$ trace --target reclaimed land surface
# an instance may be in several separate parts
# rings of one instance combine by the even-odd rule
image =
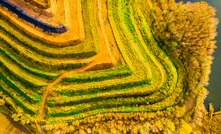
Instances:
[[[23,133],[28,131],[32,133],[67,133],[84,134],[88,133],[99,134],[124,134],[129,133],[133,134],[158,133],[170,134],[211,133],[220,133],[220,129],[216,126],[220,123],[219,112],[213,113],[213,108],[210,104],[210,110],[208,114],[203,104],[208,92],[204,86],[208,85],[209,75],[213,57],[211,55],[216,47],[214,39],[216,35],[216,27],[219,21],[215,17],[215,9],[204,2],[183,4],[177,3],[173,0],[80,0],[73,1],[69,0],[45,1],[40,3],[48,5],[45,10],[37,6],[38,10],[28,12],[28,7],[24,8],[27,13],[35,15],[40,11],[50,12],[54,21],[53,25],[62,22],[68,30],[55,34],[41,26],[34,23],[30,24],[27,18],[19,16],[18,10],[13,10],[6,4],[7,0],[3,0],[0,7],[0,108],[2,113],[0,120],[3,124],[0,131],[7,134],[10,125],[10,133]],[[40,21],[41,17],[31,17],[36,21]],[[23,3],[22,0],[17,0],[18,3]],[[15,124],[11,119],[21,124]]]

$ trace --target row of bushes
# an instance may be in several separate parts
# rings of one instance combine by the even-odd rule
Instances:
[[[84,41],[84,42],[77,45],[72,45],[63,47],[55,46],[39,40],[27,34],[23,31],[9,22],[4,18],[1,15],[0,18],[0,26],[10,35],[15,39],[32,51],[45,56],[53,58],[80,58],[93,56],[99,52],[99,42],[93,39],[94,38],[91,32],[92,31],[87,30],[85,31],[86,33],[86,38],[88,38],[89,39]],[[88,11],[84,11],[83,14],[85,17],[86,19],[87,17]],[[85,24],[86,28],[90,29],[90,24],[86,23]],[[95,24],[92,25],[95,26]]]
[[[93,82],[97,81],[104,80],[121,77],[125,77],[131,75],[132,72],[129,67],[125,65],[122,65],[118,67],[113,69],[106,69],[105,71],[101,71],[94,73],[96,72],[92,72],[81,74],[76,74],[70,75],[65,78],[64,82],[71,82],[69,83],[73,82],[80,83]]]
[[[26,112],[29,112],[27,113],[34,115],[32,114],[37,114],[38,109],[35,105],[34,107],[32,103],[31,105],[28,101],[24,101],[26,100],[22,97],[19,97],[18,93],[12,91],[14,91],[12,88],[1,84],[0,86],[0,90],[5,94],[7,94],[10,98],[16,102],[16,104],[23,108]]]
[[[175,120],[168,122],[169,128],[164,128],[166,132],[170,133],[174,132],[181,133],[190,133],[192,130],[191,126],[188,124],[190,120],[184,116],[185,118],[181,116],[186,113],[179,113],[180,108],[185,110],[187,101],[189,101],[189,97],[184,95],[188,91],[187,82],[190,71],[184,62],[184,60],[180,60],[177,55],[180,51],[174,52],[174,48],[170,46],[175,44],[170,42],[169,42],[163,38],[163,39],[159,36],[158,31],[154,31],[154,37],[147,36],[145,33],[150,33],[150,29],[148,28],[148,24],[139,12],[138,14],[142,21],[141,25],[138,25],[143,37],[147,37],[152,40],[157,40],[159,46],[168,54],[172,61],[171,61],[166,57],[164,61],[164,65],[171,64],[173,66],[165,66],[172,75],[167,76],[171,79],[167,81],[169,86],[175,87],[174,93],[160,102],[152,104],[147,106],[133,107],[122,107],[112,108],[104,109],[99,109],[83,113],[74,113],[78,115],[63,117],[49,118],[48,124],[56,122],[62,122],[66,121],[69,122],[74,121],[73,124],[77,130],[82,128],[81,132],[87,131],[90,123],[95,124],[95,122],[104,121],[114,118],[118,118],[119,112],[138,112],[143,111],[147,114],[152,118],[161,118],[168,115]],[[136,31],[136,27],[133,22],[133,19],[129,20],[124,18],[122,7],[116,4],[121,4],[126,2],[122,0],[116,1],[119,3],[115,3],[109,0],[107,3],[113,5],[122,10],[116,10],[116,8],[108,7],[108,9],[114,11],[108,11],[111,12],[111,15],[117,18],[119,13],[123,19],[121,20],[124,21],[131,22],[126,25],[122,25],[126,27],[129,25],[131,26],[125,30],[118,25],[118,30],[114,25],[113,18],[109,17],[113,27],[112,27],[116,37],[119,47],[123,51],[122,53],[126,61],[132,59],[128,63],[129,66],[132,67],[132,63],[136,61],[137,59],[133,57],[133,54],[127,57],[124,52],[130,52],[134,51],[129,48],[122,48],[120,40],[122,39],[126,46],[132,45],[124,39],[129,38],[121,33],[115,32],[117,31],[121,32],[124,30],[129,33],[134,30]],[[147,10],[144,10],[145,15],[147,22],[154,22],[154,16],[157,16],[153,13],[152,9],[157,8],[155,3],[154,7],[150,7],[149,13],[151,13],[152,18],[147,16]],[[78,108],[76,107],[83,107],[84,111],[94,103],[87,104],[83,104],[75,106],[68,107],[67,111],[75,109],[75,112]],[[96,114],[105,112],[103,113],[117,112],[110,118],[104,117],[103,115],[96,119],[92,119]],[[201,93],[200,90],[202,90],[197,83],[198,87],[194,93],[190,97],[194,97],[195,101],[200,101],[195,99],[198,98],[197,94]],[[140,37],[138,36],[135,31],[132,35],[131,40],[136,41],[136,36]],[[166,8],[165,4],[163,4],[164,0],[160,1],[160,3],[162,5],[162,9]],[[198,106],[194,104],[192,109],[190,110],[192,114],[192,111]],[[204,70],[203,72],[204,77],[209,72]],[[177,124],[175,129],[174,127],[174,122],[179,120]],[[196,116],[195,120],[198,121],[199,114],[194,116]],[[139,11],[139,7],[133,11],[135,12]],[[126,114],[125,114],[119,118],[125,118]],[[170,2],[171,9],[174,3]],[[136,72],[135,68],[130,69],[134,72]],[[119,20],[115,20],[117,23],[121,22],[119,18]],[[205,68],[209,65],[203,63]],[[130,13],[126,12],[128,14],[128,18],[130,17]],[[168,34],[167,32],[165,37],[168,38]],[[174,75],[177,71],[178,76]],[[147,24],[142,26],[141,27],[142,23]],[[159,58],[163,56],[159,54]],[[202,82],[201,85],[206,84]],[[180,117],[178,119],[173,117]],[[126,4],[128,7],[129,2]],[[153,26],[150,23],[149,26]],[[68,114],[67,112],[63,115]],[[148,111],[151,113],[146,113]],[[115,103],[116,105],[119,103]],[[146,117],[145,115],[142,117]],[[84,117],[88,117],[87,119]],[[157,49],[160,50],[160,48]],[[54,112],[50,111],[52,113]]]
[[[53,111],[50,111],[52,114],[54,110],[55,113],[55,109],[58,109],[58,107],[56,107],[56,108],[55,107]],[[71,106],[70,108],[72,109],[77,107],[75,106]],[[126,109],[129,110],[131,110],[131,108]],[[79,114],[79,112],[75,113],[75,114]],[[63,115],[67,114],[66,115],[69,113],[65,113]],[[63,113],[60,113],[60,117],[61,115]],[[103,96],[107,96],[105,95],[100,95]],[[133,92],[133,94],[137,94],[135,93]],[[76,110],[72,110],[75,111],[76,112]],[[136,60],[138,59],[133,59]],[[70,98],[65,98],[68,99]],[[71,109],[68,110],[66,111],[68,111]],[[57,119],[59,118],[58,116]],[[84,105],[83,103],[82,105]],[[125,43],[125,45],[126,45],[126,44]],[[134,60],[134,62],[135,62],[135,61]],[[124,92],[125,94],[125,91]],[[75,99],[76,99],[76,98],[75,97]],[[139,99],[139,101],[140,101],[140,100]],[[89,104],[90,106],[90,103]],[[87,104],[86,103],[86,105],[87,105]],[[65,107],[64,108],[65,110]],[[148,108],[147,107],[147,109],[148,109]],[[50,109],[49,108],[49,110],[50,110]],[[134,109],[133,108],[133,110],[134,110]],[[62,111],[62,110],[61,109],[61,111]],[[100,110],[100,112],[101,112],[101,111]]]
[[[1,83],[7,87],[9,86],[9,87],[13,88],[16,92],[20,94],[19,96],[21,96],[25,97],[26,100],[32,102],[38,102],[40,97],[40,95],[32,93],[35,95],[28,94],[26,93],[27,89],[26,91],[25,87],[22,86],[20,82],[17,82],[17,81],[6,76],[7,75],[3,73],[5,72],[1,72],[1,80],[5,82],[3,83],[5,84]],[[3,71],[2,68],[1,71]]]
[[[12,77],[20,81],[21,83],[26,84],[27,84],[27,86],[33,87],[35,88],[45,86],[47,83],[48,82],[43,79],[28,73],[29,72],[24,71],[21,67],[17,65],[8,59],[7,57],[0,53],[1,57],[0,58],[0,64],[4,70],[8,73],[6,74],[10,74],[10,77]]]
[[[11,49],[9,44],[0,38],[1,41],[0,52],[5,55],[8,59],[9,60],[21,67],[21,68],[29,73],[39,77],[44,78],[47,80],[52,80],[59,75],[57,74],[59,73],[46,72],[42,70],[38,69],[35,67],[31,66],[26,63],[23,62],[25,62],[24,58],[22,61],[22,57],[19,56],[14,52]]]
[[[107,0],[109,19],[119,48],[130,70],[124,71],[120,70],[101,73],[97,75],[93,76],[86,74],[83,79],[89,80],[90,77],[99,79],[103,78],[107,79],[103,81],[93,80],[86,83],[71,83],[76,81],[75,75],[70,77],[62,83],[55,86],[52,90],[54,92],[59,93],[61,98],[53,97],[48,97],[48,117],[46,124],[52,124],[60,122],[65,122],[72,123],[77,128],[79,128],[80,122],[85,122],[85,120],[100,113],[113,113],[115,114],[108,117],[103,116],[91,120],[91,123],[108,120],[112,118],[119,119],[127,118],[126,113],[132,113],[130,118],[133,118],[140,121],[168,116],[172,118],[176,116],[174,107],[181,102],[186,91],[186,74],[184,66],[168,46],[168,45],[159,38],[155,38],[151,35],[151,31],[145,19],[141,12],[139,10],[140,5],[134,4],[139,8],[132,10],[130,3],[133,1],[117,0]],[[93,1],[83,1],[83,7],[92,10]],[[33,110],[26,102],[27,106],[22,104],[19,100],[21,106],[28,111]],[[122,72],[129,75],[124,78],[118,77]],[[158,44],[166,51],[167,55],[159,48]],[[145,112],[138,116],[133,112]],[[95,16],[90,12],[89,18],[91,19]],[[92,30],[94,38],[95,41],[96,33]],[[16,118],[20,118],[20,115],[15,115]],[[168,54],[171,57],[172,61],[168,58]],[[110,73],[114,74],[109,78]],[[71,98],[71,93],[75,93]],[[66,117],[56,117],[58,116],[68,116]],[[80,93],[75,94],[76,90]],[[71,106],[62,106],[67,104]],[[54,105],[59,105],[55,107],[51,107]],[[78,76],[78,80],[83,78],[79,77]],[[89,95],[81,95],[87,93]],[[102,98],[103,102],[99,102]],[[35,110],[32,114],[36,114]],[[118,99],[113,98],[118,96]],[[25,123],[29,122],[24,120]],[[9,38],[12,35],[8,35]],[[19,77],[21,75],[15,75]],[[110,91],[107,92],[108,88]]]
[[[58,109],[58,107],[55,108],[53,108],[54,110],[51,109],[52,111],[50,111],[51,113],[56,113],[60,111],[63,111],[63,110],[55,111],[55,109]],[[69,110],[76,108],[76,106],[71,106],[68,108],[69,110],[68,110],[64,107],[63,108],[66,109],[66,111],[68,111],[71,112]],[[60,112],[60,116],[62,116],[62,115],[69,115],[70,113],[62,113]],[[72,114],[78,114],[79,112],[76,112],[76,110],[72,110],[75,111],[75,113],[72,113]],[[68,100],[69,98],[64,98],[64,100]],[[53,103],[51,103],[51,107],[53,105]],[[106,95],[101,95],[101,96],[106,96]],[[74,104],[76,104],[76,102],[73,102]],[[75,97],[75,99],[78,99]],[[54,114],[54,116],[57,114]],[[103,105],[99,106],[100,107]],[[80,97],[82,99],[82,97]],[[58,113],[57,115],[59,115]],[[90,105],[90,103],[89,104]],[[109,82],[108,82],[109,83]],[[94,83],[93,84],[94,84]],[[119,86],[119,85],[118,85]],[[76,89],[76,88],[75,89]],[[63,91],[63,90],[62,90]],[[125,91],[124,91],[125,92]],[[134,94],[134,93],[133,93]],[[83,97],[84,98],[84,97]],[[103,98],[104,99],[104,98]],[[50,102],[50,101],[49,101]],[[60,101],[59,102],[60,102]],[[100,104],[100,103],[99,104]]]
[[[72,104],[74,103],[89,102],[93,100],[98,100],[102,98],[104,99],[106,98],[110,98],[118,96],[132,96],[134,93],[136,86],[140,86],[141,87],[145,84],[149,84],[149,82],[147,81],[142,82],[144,81],[138,82],[140,81],[129,84],[130,83],[115,85],[111,85],[110,87],[106,87],[102,86],[90,89],[88,89],[92,91],[87,94],[88,91],[83,92],[83,95],[82,92],[76,93],[76,95],[74,94],[71,96],[62,96],[59,100],[59,101],[55,98],[57,97],[48,97],[48,104],[51,105],[67,105],[71,103]],[[142,94],[144,93],[146,94],[152,92],[151,90],[146,91],[144,88],[143,89],[138,92],[140,92],[142,93],[138,93],[136,90],[137,94]],[[105,83],[104,85],[106,86]],[[100,90],[102,91],[99,91]]]
[[[18,56],[19,54],[22,59],[26,59],[26,61],[34,66],[36,66],[36,68],[41,68],[46,70],[50,70],[54,69],[54,71],[58,71],[73,68],[78,68],[83,66],[87,63],[80,61],[68,61],[59,59],[49,58],[46,57],[34,52],[27,49],[28,48],[23,46],[25,45],[20,44],[19,41],[18,41],[3,31],[1,29],[1,34],[0,36],[17,54]],[[29,62],[27,60],[28,58],[29,60]]]
[[[174,72],[171,74],[176,74],[174,68],[170,68],[173,66],[173,63],[171,67],[166,67],[170,70]],[[175,85],[176,84],[176,76],[174,80],[175,80],[175,81],[169,83],[171,83]],[[167,65],[165,64],[167,63],[168,64],[169,59],[168,62],[166,58],[165,60],[167,62],[163,64]],[[181,90],[183,89],[179,90],[179,91],[183,91]],[[181,79],[180,79],[181,81],[183,80]],[[132,25],[135,26],[137,25]],[[136,16],[136,15],[135,14],[135,16]],[[179,84],[179,83],[178,82],[178,84]],[[178,87],[179,87],[179,86],[178,85]],[[182,93],[181,94],[182,96]]]
[[[134,74],[134,71],[132,75],[137,75],[141,74],[144,75],[141,73],[145,73],[144,72],[140,73],[139,72],[140,71],[135,72]],[[68,99],[70,99],[70,97],[68,98],[63,99],[64,101]],[[134,90],[131,90],[132,94],[134,94]],[[137,79],[138,79],[140,78],[136,76],[132,76],[135,77]],[[111,82],[107,82],[106,84],[104,83],[105,86],[107,84]],[[134,78],[133,77],[132,81],[136,80]],[[118,82],[122,82],[123,79],[119,79],[122,80]],[[76,99],[78,98],[74,97],[73,96],[73,100],[75,98]],[[133,66],[138,66],[140,65],[136,65],[136,64]],[[61,99],[58,101],[61,102]],[[84,86],[84,88],[82,87],[84,90],[85,88]],[[126,91],[121,92],[123,93]],[[129,52],[128,50],[127,53]],[[141,78],[143,79],[142,76]],[[114,91],[113,92],[115,95]],[[100,95],[103,96],[105,95]],[[63,89],[62,91],[64,91]],[[48,99],[50,100],[50,98]],[[137,60],[137,59],[136,58],[136,60]],[[116,81],[116,80],[115,79],[115,81]],[[131,80],[130,79],[130,81],[131,81]],[[113,82],[114,82],[114,81],[113,80]],[[102,81],[102,83],[103,83],[103,82]],[[116,82],[115,83],[116,85]],[[94,86],[94,83],[93,84]],[[95,84],[95,86],[96,86],[96,85]],[[58,88],[57,87],[57,89],[58,89]],[[76,88],[75,87],[75,89],[76,89]],[[56,89],[55,88],[55,90],[56,90]],[[89,95],[88,94],[88,96],[89,96]],[[81,97],[80,96],[80,98],[81,98]],[[53,99],[53,98],[52,97],[52,99]],[[49,101],[49,102],[50,102],[51,101]]]
[[[198,95],[203,93],[207,90],[202,90],[200,86],[207,86],[209,78],[208,76],[210,72],[210,66],[213,59],[211,55],[216,47],[213,40],[216,35],[215,31],[218,20],[212,16],[216,15],[214,14],[215,10],[204,2],[191,4],[192,3],[188,3],[182,6],[182,2],[177,5],[173,2],[168,5],[169,1],[165,0],[159,1],[154,0],[154,4],[156,15],[157,16],[155,22],[153,20],[151,25],[154,31],[158,31],[155,34],[157,38],[159,37],[168,42],[168,46],[176,55],[173,57],[179,57],[179,59],[184,65],[186,70],[187,78],[187,85],[186,92],[181,104],[182,105],[188,102],[192,97],[194,100],[194,104],[191,110],[186,114],[191,116],[190,120],[184,119],[188,121],[192,121],[191,126],[199,125],[203,123],[201,123],[202,114],[200,113],[206,108],[202,108],[203,102],[205,98],[206,94],[202,97],[200,99]],[[198,133],[198,130],[193,130]]]

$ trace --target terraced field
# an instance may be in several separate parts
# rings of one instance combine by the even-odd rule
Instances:
[[[26,1],[38,7],[40,11],[51,12],[55,23],[50,23],[49,19],[33,18],[33,23],[24,19],[31,18],[35,11],[25,12],[28,8],[22,8],[15,11],[23,11],[23,19],[13,10],[8,11],[4,4],[0,5],[0,81],[0,103],[8,115],[11,110],[10,116],[23,125],[32,133],[76,133],[80,134],[89,133],[113,133],[171,133],[186,134],[197,132],[202,123],[202,112],[206,111],[203,102],[208,92],[204,87],[208,80],[209,68],[212,62],[211,52],[215,47],[213,38],[217,21],[214,17],[214,9],[203,3],[181,5],[182,3],[177,4],[172,0],[164,0],[160,1],[154,0],[79,0],[75,1],[67,0],[51,0],[50,3],[41,1],[39,5],[34,2]],[[198,41],[198,38],[188,38],[187,32],[191,31],[194,36],[197,29],[191,30],[195,27],[187,26],[194,18],[189,15],[187,9],[191,7],[195,12],[197,5],[204,6],[206,10],[200,9],[199,16],[204,13],[204,18],[209,17],[207,24],[209,29],[201,29],[201,31],[209,30],[209,33],[199,34],[206,38],[200,38],[202,48],[195,48],[198,43],[185,47],[190,42]],[[56,23],[62,23],[67,30],[63,33],[54,33],[45,29],[44,25],[51,27]],[[173,21],[175,16],[187,16],[182,24],[178,25],[177,20]],[[179,39],[178,31],[184,31],[184,35]],[[198,53],[198,49],[206,51]],[[9,1],[4,0],[8,4],[13,4]],[[210,16],[205,13],[213,12]],[[24,0],[17,0],[21,4]],[[13,7],[18,8],[15,2]],[[36,22],[42,23],[36,26]],[[202,22],[200,17],[197,21]],[[48,6],[39,6],[44,4]]]

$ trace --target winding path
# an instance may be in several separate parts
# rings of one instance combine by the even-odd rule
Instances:
[[[43,99],[40,106],[40,109],[38,117],[41,119],[43,119],[44,111],[45,104],[47,100],[47,98],[51,91],[51,88],[57,83],[67,76],[78,73],[82,73],[87,70],[88,70],[96,65],[105,63],[109,63],[113,65],[111,66],[115,66],[117,64],[117,60],[119,60],[114,58],[113,59],[112,53],[108,48],[111,47],[107,45],[110,45],[108,40],[107,37],[108,36],[105,30],[104,25],[104,21],[103,21],[101,16],[103,16],[101,4],[95,0],[94,1],[94,5],[95,19],[98,30],[99,38],[101,46],[100,52],[96,55],[84,60],[91,60],[93,61],[89,64],[81,68],[72,70],[61,75],[51,83],[48,85],[43,97]]]

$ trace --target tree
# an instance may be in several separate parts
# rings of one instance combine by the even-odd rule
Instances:
[[[2,99],[0,99],[0,106],[4,106],[5,105],[5,101]]]
[[[190,134],[192,131],[192,127],[182,119],[180,121],[180,128],[177,130],[178,134]]]

